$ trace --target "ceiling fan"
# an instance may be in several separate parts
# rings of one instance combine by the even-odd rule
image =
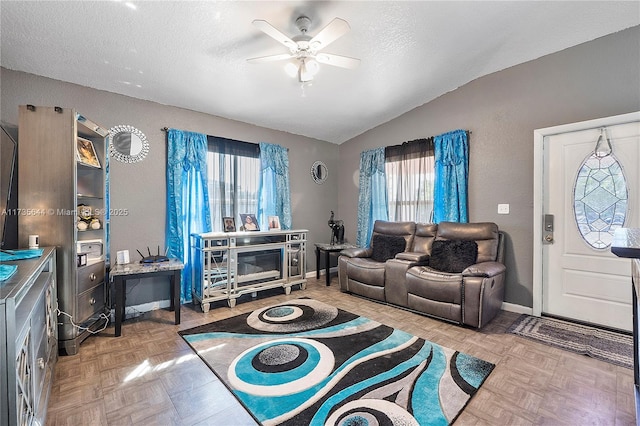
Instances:
[[[350,27],[346,20],[335,18],[316,35],[312,37],[307,34],[311,19],[303,15],[296,19],[295,23],[301,34],[290,38],[264,20],[256,20],[252,22],[256,27],[288,48],[288,53],[246,59],[251,63],[259,63],[286,60],[290,60],[285,69],[290,75],[298,77],[299,82],[304,83],[311,81],[319,69],[319,63],[350,69],[356,68],[361,63],[359,59],[344,56],[321,52],[320,51],[349,31]]]

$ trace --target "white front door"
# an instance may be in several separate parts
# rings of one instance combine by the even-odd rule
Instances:
[[[632,330],[632,321],[630,263],[628,259],[621,259],[610,253],[611,234],[616,227],[640,227],[640,114],[635,113],[536,131],[536,166],[536,195],[535,253],[539,258],[534,261],[534,315],[542,313],[623,330]],[[597,142],[600,135],[608,137],[611,145],[611,154],[607,141],[602,138],[595,156]],[[536,278],[541,281],[536,287]]]

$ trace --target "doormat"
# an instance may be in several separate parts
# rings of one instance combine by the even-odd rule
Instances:
[[[301,298],[183,331],[179,333],[257,420],[264,425],[386,424],[391,425],[447,425],[454,421],[494,368],[494,364],[436,344],[371,320],[308,298]]]
[[[546,317],[536,317],[523,314],[511,325],[507,332],[531,339],[545,344],[588,356],[620,366],[633,369],[633,336],[574,323]]]

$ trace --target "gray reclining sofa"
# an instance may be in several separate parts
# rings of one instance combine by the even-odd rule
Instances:
[[[374,227],[369,247],[342,250],[338,262],[338,274],[341,291],[359,295],[460,324],[480,328],[492,320],[501,309],[504,293],[505,266],[503,257],[504,249],[504,235],[495,223],[465,223],[443,222],[436,224],[423,224],[411,222],[398,222],[376,221]]]

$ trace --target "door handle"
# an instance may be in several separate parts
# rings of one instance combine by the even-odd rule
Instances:
[[[549,234],[544,237],[545,242],[549,243],[553,243],[553,235],[551,234]]]

